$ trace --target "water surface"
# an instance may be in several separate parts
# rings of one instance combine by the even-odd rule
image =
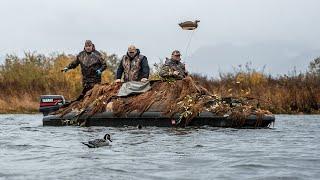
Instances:
[[[0,115],[0,179],[182,179],[320,179],[320,115],[277,115],[274,128],[268,129],[239,129],[206,127],[181,129],[149,127],[140,130],[134,127],[115,128],[105,127],[78,127],[74,126],[62,127],[42,127],[42,115]],[[83,146],[81,142],[103,137],[106,132],[111,133],[112,146],[93,149]]]

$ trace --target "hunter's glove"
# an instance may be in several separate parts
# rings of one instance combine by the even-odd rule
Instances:
[[[100,69],[96,70],[96,72],[97,76],[101,76],[102,73]]]
[[[60,71],[62,72],[66,72],[70,69],[66,67],[62,70]]]

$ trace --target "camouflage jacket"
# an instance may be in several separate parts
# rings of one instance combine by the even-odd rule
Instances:
[[[188,74],[185,68],[185,65],[179,61],[177,61],[170,59],[166,59],[165,63],[162,67],[159,73],[159,75],[163,78],[170,78],[181,79],[185,78]],[[177,71],[180,73],[177,75],[176,75],[172,72]]]
[[[139,50],[137,54],[134,58],[130,58],[128,55],[128,54],[123,56],[118,68],[117,73],[117,79],[121,79],[123,73],[124,77],[124,81],[126,82],[131,81],[139,81],[143,78],[149,78],[150,69],[149,68],[148,62],[146,57],[140,54],[140,52]]]
[[[93,85],[101,82],[101,76],[97,75],[97,70],[104,71],[106,68],[106,63],[102,56],[98,51],[94,50],[93,52],[89,53],[85,51],[80,52],[77,56],[76,59],[67,66],[70,69],[76,68],[80,63],[83,79],[83,87],[85,87],[88,85]]]

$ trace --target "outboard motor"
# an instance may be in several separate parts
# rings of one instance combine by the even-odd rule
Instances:
[[[67,103],[64,97],[65,96],[59,95],[41,95],[40,98],[40,104],[39,111],[43,113],[44,116],[46,116],[50,113],[56,111],[61,107]]]

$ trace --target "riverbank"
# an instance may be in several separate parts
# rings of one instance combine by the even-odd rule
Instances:
[[[19,98],[10,97],[6,99],[7,100],[0,99],[0,114],[33,114],[39,112],[38,110],[39,108],[39,102],[31,100],[33,99],[29,97]]]

